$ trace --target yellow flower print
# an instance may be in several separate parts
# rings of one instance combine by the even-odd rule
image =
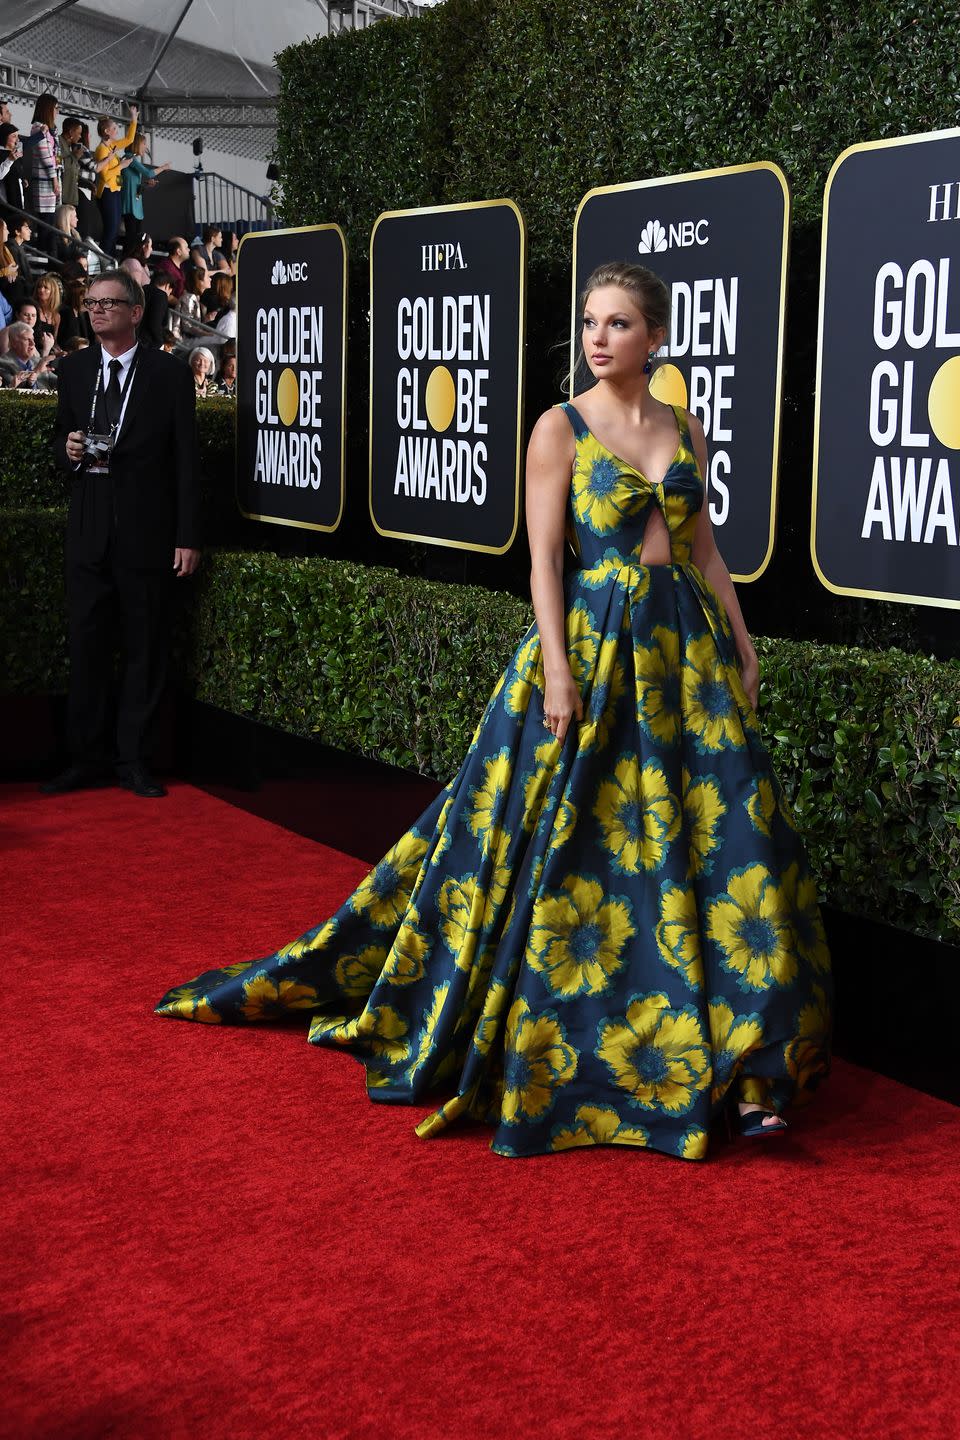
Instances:
[[[248,961],[239,961],[223,968],[219,973],[225,976],[233,977],[251,969],[251,963]],[[329,922],[334,925],[337,922]]]
[[[615,722],[618,703],[626,691],[625,668],[618,655],[618,640],[616,635],[607,635],[601,644],[596,668],[587,705],[578,749],[585,753],[602,748],[606,745]]]
[[[798,966],[794,949],[795,939],[786,896],[765,865],[755,864],[730,873],[726,893],[709,902],[706,911],[706,934],[723,952],[722,963],[725,969],[738,975],[740,988],[763,992],[774,986],[789,986],[796,978]]]
[[[695,1125],[690,1125],[681,1137],[677,1146],[677,1152],[680,1158],[696,1160],[705,1158],[708,1148],[708,1134],[702,1127]]]
[[[656,760],[648,761],[640,771],[635,754],[626,753],[617,762],[612,776],[600,784],[593,812],[600,823],[602,844],[612,857],[616,869],[627,874],[638,874],[640,870],[655,871],[663,864],[667,848],[679,833],[681,822],[680,802],[670,791],[664,771]]]
[[[817,1081],[828,1072],[831,1028],[831,1013],[826,993],[822,987],[814,985],[812,1002],[801,1008],[798,1019],[797,1034],[786,1047],[786,1062],[789,1074],[794,1078],[797,1086],[796,1099],[801,1103],[808,1101]]]
[[[562,748],[555,738],[537,746],[534,755],[534,768],[527,774],[524,784],[524,826],[528,831],[533,829],[538,823],[545,805],[549,803],[547,799],[549,789]]]
[[[432,947],[432,939],[420,929],[419,914],[415,907],[409,907],[383,968],[382,979],[390,984],[400,986],[412,984],[421,979],[425,973],[425,961]]]
[[[578,445],[578,458],[572,481],[572,498],[575,515],[580,522],[587,525],[596,535],[607,535],[618,529],[638,505],[638,488],[626,480],[614,458],[589,437]]]
[[[435,1044],[436,1034],[450,989],[450,982],[446,981],[434,988],[432,1001],[425,1017],[423,1027],[416,1041],[417,1048],[412,1061],[407,1071],[407,1078],[412,1080],[430,1058]]]
[[[439,836],[431,857],[431,866],[436,866],[452,843],[452,836],[446,824],[447,818],[453,803],[453,795],[448,795],[438,817],[435,833]]]
[[[488,758],[484,763],[484,778],[481,784],[471,790],[471,808],[464,820],[474,836],[483,837],[487,831],[497,825],[508,793],[513,768],[508,747],[502,747],[498,753]]]
[[[551,1135],[551,1150],[558,1151],[576,1147],[611,1144],[624,1144],[642,1147],[649,1145],[649,1132],[644,1126],[628,1126],[613,1107],[582,1105],[577,1109],[573,1126],[555,1127]]]
[[[206,997],[199,998],[196,986],[187,984],[171,990],[163,1005],[157,1007],[156,1013],[163,1016],[193,1020],[211,1024],[222,1023],[222,1017],[215,1011]],[[250,968],[246,965],[242,968]]]
[[[581,994],[600,995],[609,989],[611,979],[626,963],[625,945],[636,933],[629,902],[619,897],[606,897],[602,887],[597,881],[572,874],[565,878],[561,892],[543,892],[535,902],[526,954],[527,963],[544,978],[544,982],[554,995],[566,999]]]
[[[565,1030],[557,1015],[550,1010],[534,1015],[524,999],[518,998],[511,1007],[507,1021],[504,1076],[500,1118],[506,1125],[538,1120],[547,1114],[555,1102],[557,1090],[575,1077],[578,1063],[577,1051],[567,1042]]]
[[[567,613],[565,629],[567,655],[572,675],[577,686],[582,692],[595,667],[600,643],[600,637],[593,614],[583,602],[578,600],[570,608]]]
[[[777,800],[772,782],[769,778],[761,776],[755,778],[752,784],[752,792],[744,804],[753,827],[761,834],[769,838],[771,834],[771,821],[777,810]]]
[[[685,767],[682,773],[684,821],[688,838],[688,851],[689,857],[688,878],[710,874],[713,868],[713,852],[720,846],[722,837],[717,833],[720,822],[727,813],[728,807],[724,801],[718,780],[712,775],[701,776],[692,781]]]
[[[659,918],[655,931],[657,946],[664,961],[679,973],[689,987],[695,991],[701,988],[703,981],[703,970],[699,938],[699,921],[696,898],[692,887],[677,885],[666,881],[661,885]]]
[[[649,646],[634,643],[634,658],[637,720],[651,738],[663,745],[675,745],[681,733],[681,690],[679,636],[675,629],[663,626],[655,626],[652,633],[654,643]]]
[[[363,914],[376,928],[388,928],[399,924],[418,879],[422,863],[429,843],[411,830],[399,840],[364,880],[347,902],[356,914]]]
[[[306,954],[322,951],[336,932],[338,928],[338,922],[334,919],[313,930],[306,932],[303,936],[283,947],[277,952],[276,959],[281,960],[295,960]]]
[[[334,974],[335,983],[342,994],[351,998],[365,998],[369,996],[380,976],[387,957],[387,948],[370,944],[355,954],[343,954],[338,958]]]
[[[801,958],[821,974],[829,973],[831,966],[831,961],[817,895],[816,882],[805,870],[802,874],[798,863],[794,861],[782,875],[782,885],[793,929],[797,951]]]
[[[545,857],[541,854],[534,862],[531,868],[528,887],[528,895],[530,899],[535,899],[539,891],[541,883],[544,866]]]
[[[409,1026],[394,1008],[387,1004],[365,1009],[357,1019],[342,1026],[341,1032],[334,1035],[335,1039],[349,1041],[355,1037],[365,1039],[371,1052],[394,1064],[408,1061],[410,1054],[410,1044],[406,1037]],[[352,1028],[354,1035],[348,1034]]]
[[[661,1109],[672,1115],[686,1114],[693,1106],[699,1093],[711,1083],[710,1054],[695,1010],[691,1004],[679,1010],[671,1009],[666,994],[654,992],[633,997],[624,1016],[602,1020],[598,1029],[599,1042],[595,1054],[610,1070],[615,1082],[627,1092],[633,1102],[645,1110]]]
[[[280,980],[277,984],[261,971],[243,984],[245,1002],[240,1009],[249,1022],[286,1016],[290,1010],[311,1009],[316,1003],[319,996],[313,987],[299,984],[293,979]]]
[[[511,677],[506,681],[504,704],[508,713],[514,716],[522,716],[526,714],[532,692],[535,688],[542,693],[544,689],[544,675],[539,633],[535,628],[518,650],[513,664],[506,674]]]
[[[487,1056],[499,1030],[502,1016],[508,1004],[510,992],[508,986],[500,981],[494,981],[490,986],[486,995],[481,1013],[476,1025],[472,1041],[473,1048],[482,1056]]]
[[[451,953],[459,969],[468,970],[471,965],[475,942],[485,901],[482,891],[478,896],[476,875],[466,875],[460,878],[448,877],[440,888],[437,899],[437,907],[441,916],[440,931],[445,944]]]
[[[577,821],[577,808],[568,798],[564,798],[558,807],[549,836],[547,847],[548,853],[557,850],[567,843],[573,834]]]
[[[609,548],[593,565],[577,571],[578,584],[596,590],[605,587],[612,581],[636,603],[643,599],[649,590],[650,582],[650,569],[613,548]]]
[[[742,1068],[743,1060],[749,1053],[762,1047],[764,1043],[763,1023],[757,1014],[735,1015],[733,1010],[725,1001],[717,999],[709,1004],[709,1020],[713,1058],[713,1082],[711,1098],[714,1105],[720,1101],[733,1080]]]
[[[716,753],[726,748],[742,748],[744,743],[742,722],[731,680],[731,667],[725,664],[718,653],[712,635],[708,633],[687,642],[685,660],[681,673],[682,710],[686,729],[694,738],[698,750],[702,753]]]

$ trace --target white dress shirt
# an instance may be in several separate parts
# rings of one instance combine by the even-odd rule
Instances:
[[[118,356],[111,356],[105,349],[101,348],[102,364],[102,386],[105,394],[111,378],[110,363],[115,359],[120,361],[120,368],[118,379],[123,397],[123,401],[116,433],[117,437],[121,430],[132,386],[132,382],[127,386],[127,381],[133,361],[139,345],[135,343],[130,349]]]

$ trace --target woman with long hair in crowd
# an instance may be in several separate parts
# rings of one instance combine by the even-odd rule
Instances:
[[[57,337],[57,344],[60,349],[67,350],[68,342],[79,338],[92,343],[94,336],[89,316],[84,307],[84,303],[88,282],[85,276],[77,275],[66,279],[64,286],[64,299],[59,308],[60,322]]]
[[[125,237],[125,248],[143,233],[144,212],[143,187],[156,185],[158,176],[171,168],[171,161],[157,166],[148,163],[146,156],[147,137],[142,131],[136,134],[129,147],[129,165],[124,169],[121,181],[121,207]]]
[[[51,249],[51,261],[63,271],[69,266],[74,264],[81,255],[85,253],[78,227],[78,218],[76,206],[71,203],[64,203],[57,207],[54,218],[54,222],[57,233],[53,238]]]
[[[37,348],[42,351],[42,337],[46,334],[51,334],[55,346],[58,341],[58,336],[61,319],[60,310],[63,299],[63,292],[61,282],[58,276],[50,272],[46,272],[38,277],[34,287],[33,297],[37,308],[38,317],[35,329]]]
[[[211,277],[210,290],[212,297],[209,310],[211,317],[210,323],[221,333],[232,339],[236,339],[237,329],[236,307],[234,296],[235,281],[232,275],[226,272],[217,272]]]
[[[19,298],[17,287],[20,273],[18,261],[9,246],[10,235],[7,220],[0,214],[0,293],[10,307],[14,306]]]
[[[13,215],[8,218],[8,236],[6,244],[18,268],[18,275],[12,286],[11,301],[15,306],[20,300],[32,295],[34,275],[30,260],[24,247],[31,242],[32,235],[32,226],[28,215]]]
[[[186,271],[183,291],[175,307],[179,315],[180,328],[184,335],[193,335],[203,333],[198,326],[191,323],[204,321],[204,311],[203,302],[208,286],[209,278],[206,271],[192,266]]]
[[[60,202],[61,188],[56,122],[58,111],[57,99],[47,91],[38,97],[34,109],[31,136],[34,142],[29,146],[31,207],[40,222],[34,244],[48,253],[52,253],[54,238],[47,226],[52,226],[56,209]]]
[[[139,108],[132,103],[129,107],[131,120],[125,134],[121,137],[116,123],[110,116],[103,115],[98,122],[99,143],[93,157],[98,162],[107,161],[98,174],[96,193],[102,216],[103,232],[100,244],[105,254],[112,257],[121,225],[121,187],[122,171],[131,164],[129,156],[121,156],[120,152],[131,146],[136,136]]]

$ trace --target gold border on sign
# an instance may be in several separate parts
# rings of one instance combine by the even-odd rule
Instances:
[[[773,162],[761,161],[592,188],[582,197],[575,213],[573,228],[573,244],[569,397],[573,395],[575,349],[576,343],[578,228],[582,211],[589,200],[598,195],[670,185],[756,171],[768,171],[776,177],[780,185],[784,201],[780,275],[780,297],[777,336],[774,427],[771,464],[770,516],[766,550],[760,566],[750,574],[731,574],[731,579],[742,584],[757,580],[768,568],[774,551],[779,499],[779,471],[787,282],[790,236],[791,200],[788,182],[782,169]]]
[[[822,585],[831,593],[852,597],[885,600],[896,603],[922,604],[938,608],[960,609],[960,600],[838,586],[827,579],[820,565],[816,551],[816,532],[820,446],[821,391],[823,348],[829,206],[829,199],[834,180],[843,162],[856,153],[960,137],[960,127],[945,130],[859,143],[848,147],[838,155],[830,169],[825,186],[822,219],[820,284],[818,315],[818,339],[816,376],[810,534],[810,551],[813,568]]]
[[[519,527],[521,453],[523,418],[523,391],[525,371],[524,341],[526,316],[526,225],[521,211],[512,199],[497,199],[404,209],[382,212],[377,218],[371,230],[369,251],[370,283],[370,361],[368,442],[369,464],[368,506],[372,525],[379,535],[447,548],[492,554],[504,554],[511,548]],[[519,294],[517,350],[517,419],[513,525],[508,539],[502,546],[489,546],[425,535],[384,529],[378,524],[373,507],[374,303],[374,241],[381,222],[395,218],[476,210],[494,207],[506,207],[513,211],[518,223],[519,255]]]
[[[240,502],[238,478],[239,447],[237,441],[239,414],[239,397],[236,405],[234,425],[235,462],[235,498],[238,510],[247,519],[294,528],[300,528],[332,534],[339,526],[343,518],[345,499],[347,309],[348,260],[346,239],[342,229],[336,222],[317,225],[292,227],[262,231],[248,231],[241,238],[237,253],[236,298],[239,335],[240,273],[239,256],[244,244],[253,239],[265,240],[298,233],[314,233],[333,230],[339,235],[342,255],[342,283],[341,358],[340,498],[336,517],[332,524],[327,525],[245,511]]]

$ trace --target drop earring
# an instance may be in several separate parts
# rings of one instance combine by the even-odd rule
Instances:
[[[649,374],[652,369],[652,361],[656,352],[652,351],[649,354],[646,364],[644,365],[642,373]]]

